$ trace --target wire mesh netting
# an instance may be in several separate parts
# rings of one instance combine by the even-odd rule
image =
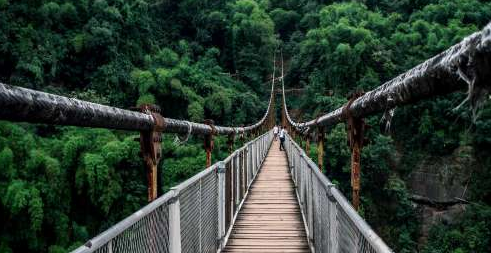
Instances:
[[[99,253],[119,253],[123,252],[128,253],[152,253],[161,252],[165,253],[169,252],[168,243],[168,209],[166,204],[163,204],[152,212],[120,233],[120,234],[99,248],[93,251]]]
[[[180,213],[181,242],[182,252],[201,252],[200,243],[201,221],[201,215],[200,200],[201,202],[200,182],[198,181],[181,191],[179,198],[181,212]]]
[[[159,253],[178,252],[189,253],[200,252],[209,253],[216,252],[222,245],[225,233],[231,229],[233,217],[237,214],[239,205],[246,195],[247,190],[265,157],[272,140],[272,132],[268,132],[245,145],[224,160],[222,173],[218,163],[210,167],[175,187],[172,190],[86,243],[72,253],[87,253],[91,252],[104,253]]]
[[[127,253],[140,252],[146,253],[169,252],[215,252],[223,246],[222,240],[227,230],[231,230],[233,216],[237,215],[238,204],[245,198],[245,182],[248,187],[254,178],[266,156],[272,137],[270,132],[247,144],[225,160],[223,178],[219,180],[220,174],[215,165],[179,185],[172,191],[166,194],[74,251],[78,253],[84,252],[112,253],[123,252]],[[309,241],[315,252],[392,252],[354,210],[340,193],[318,170],[317,166],[304,154],[302,149],[288,137],[287,142],[288,160],[298,197],[300,206],[305,219]],[[225,230],[219,229],[221,223]],[[226,207],[230,207],[227,213]]]
[[[358,252],[357,245],[359,233],[355,226],[343,210],[339,210],[337,214],[338,231],[337,233],[344,236],[339,237],[339,241],[338,241],[341,252]]]
[[[326,177],[319,170],[319,169],[297,144],[288,136],[286,140],[288,159],[292,168],[291,174],[296,187],[295,187],[299,200],[300,208],[303,214],[305,224],[307,228],[309,243],[316,252],[344,252],[348,253],[359,252],[367,253],[376,252],[393,252],[385,244],[356,212],[348,202]]]
[[[217,248],[217,244],[218,232],[217,228],[218,226],[218,206],[217,202],[218,194],[218,189],[217,178],[216,174],[210,174],[203,178],[201,182],[201,238],[200,237],[201,245],[201,252],[216,252]]]

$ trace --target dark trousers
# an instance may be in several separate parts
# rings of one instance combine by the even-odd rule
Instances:
[[[285,138],[280,138],[280,151],[283,150],[285,150],[284,144]]]

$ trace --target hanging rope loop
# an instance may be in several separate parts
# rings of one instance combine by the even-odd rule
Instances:
[[[188,129],[184,137],[179,136],[181,135],[176,134],[174,140],[174,144],[176,144],[178,146],[184,144],[188,141],[190,136],[191,136],[192,132],[192,126],[190,122],[189,121],[185,121],[188,127]]]

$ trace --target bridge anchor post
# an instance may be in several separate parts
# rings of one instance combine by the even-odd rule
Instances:
[[[208,119],[204,121],[204,125],[205,124],[210,126],[212,130],[210,134],[206,134],[204,138],[204,146],[206,153],[206,167],[212,166],[211,165],[211,153],[214,147],[214,135],[216,135],[216,130],[214,126],[214,121],[209,119]]]
[[[230,155],[232,153],[234,149],[233,149],[234,147],[235,133],[232,133],[228,135],[227,143]]]
[[[365,142],[364,135],[365,130],[366,126],[363,118],[355,117],[352,116],[349,111],[349,108],[354,100],[364,94],[363,92],[355,92],[350,96],[349,101],[344,109],[347,121],[348,143],[351,150],[351,175],[352,197],[352,204],[354,208],[358,211],[360,203],[360,193],[361,185],[360,181],[361,161],[361,150]]]
[[[305,137],[305,151],[308,157],[309,155],[310,157],[310,140],[311,138],[309,133],[307,133]]]
[[[140,106],[140,111],[144,113],[148,114],[152,116],[154,120],[154,126],[152,130],[148,131],[141,131],[139,141],[140,142],[141,154],[143,158],[147,171],[148,187],[148,201],[151,202],[157,198],[157,191],[158,187],[157,178],[157,168],[159,163],[161,159],[161,152],[162,132],[165,127],[165,123],[163,118],[160,113],[160,109],[158,106],[149,104],[144,104]]]
[[[320,171],[322,172],[324,165],[324,129],[323,127],[319,127],[317,133],[317,140],[318,166]]]

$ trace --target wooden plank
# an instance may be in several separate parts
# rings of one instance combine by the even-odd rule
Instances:
[[[279,141],[275,141],[272,146],[258,176],[249,190],[249,194],[238,216],[226,246],[222,252],[239,253],[252,253],[256,252],[269,253],[277,253],[281,252],[290,253],[301,253],[310,252],[307,241],[305,230],[297,200],[295,196],[295,189],[289,173],[288,164],[285,153],[279,151]]]

